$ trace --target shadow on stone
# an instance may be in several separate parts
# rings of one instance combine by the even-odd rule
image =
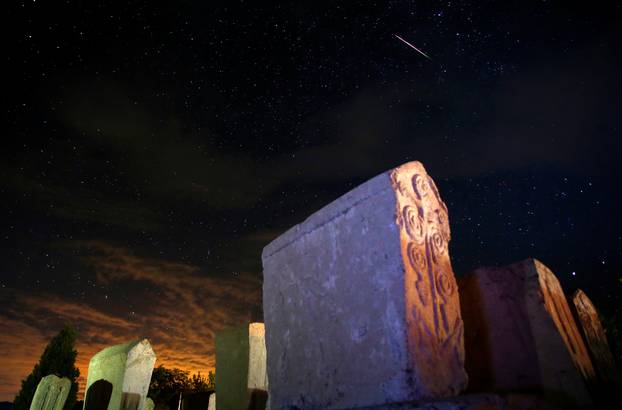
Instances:
[[[103,379],[100,379],[96,381],[88,388],[85,400],[85,410],[107,410],[108,406],[112,393],[113,387],[111,383]]]
[[[137,410],[139,406],[141,398],[141,394],[133,393],[123,392],[121,400],[121,410]]]
[[[250,391],[250,396],[249,405],[247,410],[265,410],[268,398],[268,393],[263,390],[254,389]]]

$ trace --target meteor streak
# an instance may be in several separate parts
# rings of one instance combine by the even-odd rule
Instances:
[[[409,46],[431,61],[433,60],[429,57],[429,56],[419,49],[407,41],[403,39],[403,38],[396,34],[394,34],[395,37]]]

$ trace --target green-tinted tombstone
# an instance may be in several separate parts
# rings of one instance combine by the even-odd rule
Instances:
[[[266,369],[265,329],[263,323],[252,323],[239,327],[226,330],[216,334],[216,391],[218,398],[215,408],[219,410],[266,410],[268,383]]]
[[[145,401],[145,403],[144,410],[154,410],[155,406],[155,405],[152,399],[148,397],[147,397]]]
[[[62,410],[63,408],[71,388],[71,381],[67,378],[59,378],[58,376],[51,374],[42,378],[37,387],[35,394],[31,403],[30,410]]]
[[[93,384],[102,380],[112,384],[112,388],[109,401],[106,410],[144,410],[147,394],[156,357],[154,352],[148,340],[144,339],[106,348],[94,355],[89,364],[88,377],[86,389],[87,393],[85,399],[85,410],[98,409],[101,404],[89,399],[90,394],[98,394],[102,392],[90,390]]]

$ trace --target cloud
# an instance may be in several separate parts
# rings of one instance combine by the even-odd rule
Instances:
[[[246,323],[261,304],[261,283],[258,274],[243,273],[228,277],[209,275],[194,265],[137,255],[124,248],[97,241],[79,243],[85,255],[83,261],[94,273],[98,286],[117,288],[115,294],[126,295],[120,298],[112,294],[108,305],[97,298],[87,302],[77,301],[64,295],[3,290],[1,303],[11,307],[1,312],[0,350],[13,353],[0,369],[0,400],[11,400],[19,389],[19,383],[32,369],[50,338],[66,323],[74,324],[80,334],[77,343],[78,356],[77,363],[81,373],[81,392],[83,390],[90,358],[104,347],[145,337],[151,341],[157,356],[157,363],[190,371],[203,373],[215,367],[214,334],[222,329]]]
[[[3,186],[16,195],[22,196],[26,193],[33,198],[27,203],[38,211],[76,222],[92,222],[137,230],[156,230],[161,225],[156,211],[149,208],[149,206],[137,201],[131,201],[126,198],[116,198],[112,195],[104,196],[99,192],[94,192],[87,187],[76,187],[66,180],[62,180],[55,183],[45,179],[39,182],[36,177],[31,177],[8,167],[4,163],[0,168]]]
[[[94,83],[78,84],[68,94],[68,101],[61,120],[71,129],[78,133],[93,150],[103,149],[118,158],[127,158],[121,164],[126,170],[127,183],[135,186],[159,198],[197,201],[212,209],[236,209],[249,207],[256,202],[266,187],[266,182],[259,184],[254,182],[263,165],[243,152],[229,153],[216,147],[216,142],[219,137],[204,130],[186,130],[174,115],[157,112],[157,107],[147,107],[138,103],[130,94],[130,87],[102,80]]]

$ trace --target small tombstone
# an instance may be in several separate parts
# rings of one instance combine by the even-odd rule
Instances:
[[[270,402],[273,408],[326,409],[352,408],[453,396],[465,388],[467,379],[464,367],[463,329],[456,283],[448,251],[450,232],[447,209],[432,179],[420,162],[410,162],[373,178],[329,204],[267,245],[263,251],[263,309],[265,321]]]
[[[88,388],[85,396],[84,405],[84,410],[104,410],[108,409],[108,405],[112,394],[113,387],[111,383],[103,379],[99,379],[91,384]]]
[[[87,384],[87,394],[85,400],[85,410],[91,410],[91,406],[99,405],[89,399],[90,385],[101,379],[112,384],[112,388],[107,408],[109,410],[144,410],[145,402],[156,357],[154,352],[148,340],[144,339],[106,348],[94,355],[89,364]]]
[[[218,395],[218,410],[262,410],[266,408],[268,381],[266,373],[266,362],[265,331],[263,323],[251,323],[240,327],[225,330],[216,334],[216,391]]]
[[[206,410],[209,405],[209,398],[213,391],[202,391],[198,392],[194,391],[183,392],[181,399],[181,403],[180,410]]]
[[[610,385],[621,385],[621,380],[613,356],[610,350],[606,335],[599,318],[598,313],[593,303],[582,290],[577,290],[573,295],[573,307],[592,358],[595,369],[603,383]]]
[[[31,403],[30,410],[62,410],[64,406],[71,388],[71,381],[65,377],[61,378],[52,374],[42,378],[38,385]]]
[[[582,406],[591,404],[584,380],[594,377],[594,371],[585,346],[580,335],[559,282],[555,276],[545,265],[534,259],[528,259],[505,267],[479,268],[470,274],[459,278],[460,286],[460,299],[465,327],[466,366],[469,377],[469,387],[470,391],[517,392],[543,392],[551,401],[564,406]]]
[[[216,410],[216,393],[212,393],[209,397],[208,408],[208,410]]]
[[[155,405],[152,399],[148,397],[145,400],[145,405],[144,410],[153,410],[155,409]]]

